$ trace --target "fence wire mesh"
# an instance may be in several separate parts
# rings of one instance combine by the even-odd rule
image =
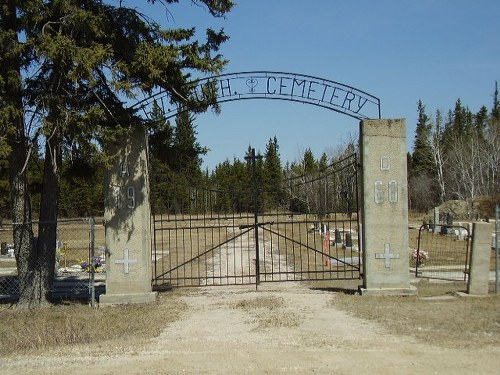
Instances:
[[[54,268],[54,278],[50,292],[53,300],[68,299],[81,299],[90,300],[93,304],[96,294],[104,293],[105,251],[104,226],[95,224],[95,218],[86,218],[82,219],[72,219],[58,220],[56,224],[56,242],[49,246],[50,251],[55,252],[55,262],[50,262]],[[20,276],[14,246],[14,224],[4,224],[0,228],[0,242],[1,246],[0,259],[0,299],[7,300],[15,300],[19,298]],[[36,248],[39,229],[55,223],[39,222],[35,221],[31,223],[34,239],[33,244]],[[48,259],[40,257],[34,257],[35,262],[30,268],[48,267]],[[33,253],[38,253],[35,249]]]
[[[469,264],[470,258],[469,250],[470,246],[470,233],[468,228],[462,226],[431,224],[425,224],[420,227],[417,241],[417,249],[410,249],[410,266],[414,268],[415,276],[436,279],[466,281],[468,277]]]

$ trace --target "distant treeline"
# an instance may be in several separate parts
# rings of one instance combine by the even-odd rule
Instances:
[[[424,211],[451,199],[459,199],[469,202],[471,214],[491,215],[494,205],[500,203],[500,109],[496,85],[491,108],[484,106],[475,114],[458,99],[454,108],[445,114],[440,110],[430,117],[422,100],[417,103],[418,118],[412,152],[408,154],[409,197],[410,208],[419,211]],[[191,189],[195,187],[228,192],[225,199],[219,199],[219,210],[226,210],[251,206],[251,196],[240,193],[249,192],[252,185],[253,169],[248,159],[253,145],[242,151],[241,159],[226,160],[217,165],[213,171],[202,170],[202,158],[209,151],[197,141],[193,115],[186,112],[180,114],[173,123],[165,119],[159,106],[154,106],[149,134],[151,201],[154,211],[180,210],[173,202],[188,202]],[[104,191],[103,178],[105,173],[104,156],[98,147],[77,148],[65,149],[62,165],[60,204],[60,217],[70,217],[99,216],[103,214]],[[314,176],[326,170],[329,165],[356,151],[358,146],[353,140],[333,154],[323,153],[317,158],[309,147],[296,161],[281,161],[277,137],[270,137],[263,153],[256,159],[255,172],[261,194],[260,203],[263,210],[277,207],[294,199],[283,188],[285,180],[300,176]],[[34,150],[27,166],[29,173],[29,187],[32,193],[33,207],[39,207],[44,161],[39,150]],[[9,219],[10,213],[9,174],[7,156],[0,154],[0,217]],[[229,192],[240,192],[231,198]]]

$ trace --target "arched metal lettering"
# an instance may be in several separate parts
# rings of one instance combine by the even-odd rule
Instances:
[[[381,118],[380,100],[376,97],[353,87],[337,82],[307,75],[281,72],[261,71],[232,73],[209,77],[192,82],[188,85],[193,86],[192,95],[201,103],[206,97],[204,88],[211,86],[216,88],[218,103],[240,100],[257,99],[283,100],[303,103],[318,106],[350,116],[360,120],[365,119]],[[167,118],[175,117],[179,112],[176,106],[172,104],[166,91],[162,91],[135,104],[132,108],[149,112],[152,103],[161,101]]]

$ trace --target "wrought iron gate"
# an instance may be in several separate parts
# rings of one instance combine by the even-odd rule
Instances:
[[[275,186],[262,186],[254,172],[252,181],[247,188],[237,192],[225,189],[191,188],[182,196],[163,201],[161,211],[153,214],[153,286],[159,288],[163,286],[193,286],[251,284],[268,281],[282,281],[352,279],[360,278],[361,261],[357,188],[357,156],[353,154],[316,173],[303,174],[291,172]],[[255,153],[249,161],[255,163]]]
[[[416,277],[456,281],[467,281],[469,269],[470,255],[470,233],[467,227],[455,225],[425,224],[420,227],[418,237],[417,248],[410,251],[410,265],[414,270]]]

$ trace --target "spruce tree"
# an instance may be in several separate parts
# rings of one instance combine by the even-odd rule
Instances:
[[[9,141],[0,146],[8,150],[10,157],[10,177],[12,208],[12,218],[16,224],[14,231],[15,252],[20,280],[20,306],[30,307],[46,303],[50,300],[54,268],[56,228],[54,224],[58,216],[64,146],[100,141],[106,142],[114,139],[131,127],[144,126],[143,121],[129,110],[124,98],[150,94],[156,87],[170,93],[173,101],[186,101],[185,106],[195,102],[186,83],[190,72],[196,71],[211,74],[220,72],[226,62],[216,53],[227,37],[222,31],[207,30],[205,44],[195,40],[195,29],[162,30],[159,25],[144,17],[134,9],[90,0],[63,0],[55,1],[33,0],[20,1],[8,0],[0,9],[0,100],[2,104],[0,127]],[[31,203],[28,188],[26,164],[30,156],[33,134],[45,143],[44,170],[41,195],[39,237],[35,249],[31,222]],[[197,0],[193,2],[204,4],[213,16],[224,16],[234,4],[229,0]],[[33,123],[38,127],[28,132],[24,124],[28,113],[36,113]],[[197,107],[198,112],[205,110],[215,94],[209,92],[204,106]],[[162,4],[170,4],[178,0],[167,0]],[[30,76],[22,76],[23,71],[30,72]],[[18,40],[22,34],[23,44]]]
[[[326,153],[324,152],[321,156],[318,162],[318,168],[320,172],[325,172],[328,166],[328,157]]]
[[[414,141],[412,159],[412,169],[410,175],[418,175],[422,173],[432,174],[433,173],[431,149],[430,146],[430,132],[431,126],[429,122],[430,120],[425,111],[425,106],[420,99],[418,102],[418,117]]]
[[[166,213],[172,198],[173,172],[170,164],[174,154],[173,141],[174,132],[173,127],[166,118],[163,111],[156,102],[153,105],[150,117],[148,144],[149,148],[150,186],[150,194],[151,206],[154,214]]]
[[[173,152],[171,164],[172,169],[177,173],[182,174],[193,182],[199,181],[202,173],[200,168],[202,160],[200,155],[205,155],[208,150],[200,145],[196,138],[196,132],[194,124],[194,116],[187,111],[183,111],[177,116],[173,139]]]
[[[308,147],[304,153],[302,162],[303,166],[303,173],[306,175],[315,174],[318,170],[318,166],[314,157],[314,155],[311,149],[309,148]]]
[[[493,103],[491,111],[491,116],[494,121],[499,122],[500,122],[500,105],[498,87],[498,83],[496,80],[495,85],[495,89],[493,97]]]
[[[264,206],[266,209],[277,208],[283,198],[283,192],[282,187],[283,175],[280,156],[279,153],[279,147],[277,137],[269,139],[264,156],[263,184],[265,191],[265,202]]]

